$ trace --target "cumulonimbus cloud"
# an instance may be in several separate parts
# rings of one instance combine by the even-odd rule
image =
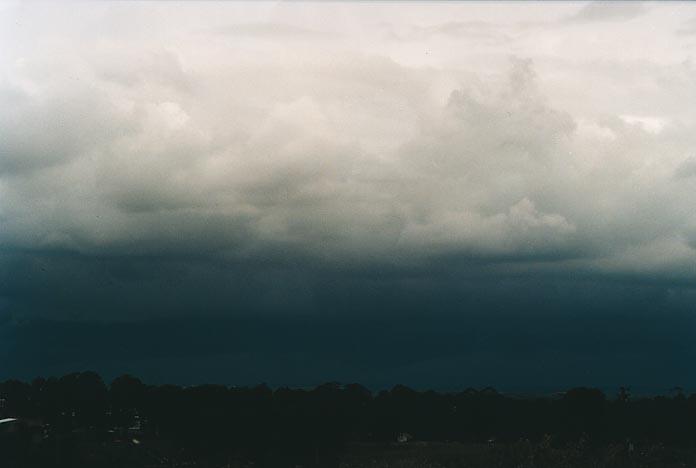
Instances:
[[[0,243],[3,249],[61,249],[87,255],[205,255],[225,261],[265,259],[281,251],[327,263],[408,263],[448,254],[497,262],[534,258],[566,269],[634,271],[637,261],[644,271],[691,275],[683,260],[696,260],[690,235],[695,221],[689,194],[693,189],[693,165],[685,159],[694,149],[693,115],[636,115],[635,111],[581,115],[586,103],[566,108],[552,99],[564,85],[565,70],[579,66],[560,63],[556,76],[543,56],[538,66],[532,49],[517,59],[509,42],[484,45],[513,58],[485,70],[403,63],[387,54],[390,38],[370,53],[345,44],[346,34],[288,45],[289,36],[254,42],[255,32],[273,29],[245,25],[245,44],[235,45],[227,35],[201,33],[200,23],[166,41],[153,34],[137,44],[106,33],[100,41],[85,43],[67,34],[60,55],[21,45],[6,59],[0,89],[0,106],[7,111],[0,120]],[[654,76],[623,92],[656,99],[685,91],[672,89],[666,76]],[[589,80],[595,71],[589,64],[581,70]],[[660,248],[680,256],[659,257]]]

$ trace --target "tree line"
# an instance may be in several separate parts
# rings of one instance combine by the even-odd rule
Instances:
[[[253,387],[148,385],[129,375],[118,377],[107,386],[95,372],[82,372],[55,378],[38,378],[31,382],[11,380],[0,383],[0,416],[41,422],[44,440],[65,440],[70,434],[89,433],[99,437],[138,437],[170,441],[193,457],[233,457],[271,466],[296,464],[330,466],[349,442],[395,443],[406,440],[477,443],[490,444],[550,438],[558,445],[582,439],[595,444],[614,442],[657,443],[683,447],[696,446],[696,395],[687,396],[678,388],[669,395],[646,398],[632,398],[627,388],[620,388],[616,395],[608,396],[596,388],[574,388],[553,397],[517,398],[501,394],[491,388],[448,393],[417,391],[401,385],[375,393],[358,384],[327,383],[312,389],[270,388],[266,384]]]

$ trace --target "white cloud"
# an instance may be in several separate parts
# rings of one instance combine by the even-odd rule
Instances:
[[[397,6],[344,5],[345,20],[334,25],[321,24],[329,8],[315,3],[280,6],[270,14],[267,6],[240,4],[201,7],[196,18],[182,5],[165,22],[159,7],[136,4],[80,5],[85,14],[75,21],[58,12],[50,22],[39,4],[5,9],[3,25],[21,21],[36,37],[9,40],[2,56],[0,139],[0,246],[27,249],[62,248],[86,253],[177,254],[200,252],[219,258],[263,258],[281,250],[333,262],[398,262],[451,253],[496,261],[534,257],[568,268],[567,258],[584,257],[583,269],[691,272],[683,265],[694,223],[692,185],[696,113],[682,104],[696,91],[692,69],[683,61],[692,53],[664,35],[647,49],[643,63],[626,59],[640,48],[623,50],[609,40],[626,33],[622,41],[645,41],[645,32],[631,24],[611,32],[580,21],[569,29],[529,28],[523,24],[538,6],[514,7],[518,14],[503,19],[486,5],[410,6],[427,12],[420,20],[396,13]],[[676,20],[621,4],[606,14],[616,19],[653,18],[658,27],[670,31]],[[368,12],[388,12],[396,31],[411,31],[408,38],[386,35],[379,19],[357,24]],[[578,6],[549,7],[556,18],[569,17]],[[598,6],[583,7],[585,20],[595,18]],[[589,32],[599,33],[588,45],[581,38]],[[122,18],[133,12],[132,25]],[[544,48],[534,43],[549,37]]]

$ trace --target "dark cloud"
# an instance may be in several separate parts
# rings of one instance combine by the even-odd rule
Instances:
[[[9,341],[4,341],[3,375],[28,377],[61,373],[88,368],[98,368],[110,378],[124,371],[136,373],[150,382],[178,382],[189,384],[212,382],[247,386],[264,380],[273,385],[312,385],[325,381],[360,381],[374,388],[388,387],[398,382],[422,388],[459,389],[469,386],[494,385],[505,391],[552,391],[575,385],[596,385],[612,391],[621,385],[631,385],[637,390],[658,392],[677,384],[690,388],[696,385],[689,368],[696,353],[689,330],[694,324],[691,315],[663,310],[658,321],[647,311],[656,301],[643,293],[631,301],[627,296],[635,291],[628,287],[619,303],[631,308],[622,313],[607,313],[607,309],[567,303],[565,309],[542,315],[530,312],[524,303],[497,314],[462,313],[458,315],[406,317],[396,314],[386,317],[254,317],[230,319],[212,318],[149,321],[132,324],[81,322],[33,322],[3,325],[2,330]]]
[[[696,176],[696,158],[692,157],[684,161],[676,168],[675,173],[675,177],[678,179],[687,179]]]
[[[641,2],[617,1],[596,0],[588,3],[581,8],[577,13],[567,18],[567,22],[576,22],[580,23],[585,22],[608,21],[624,21],[633,19],[646,13],[648,8]]]

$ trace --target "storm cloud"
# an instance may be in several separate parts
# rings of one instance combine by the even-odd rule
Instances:
[[[408,3],[233,3],[218,4],[89,3],[73,5],[78,14],[55,4],[3,4],[0,18],[0,313],[13,322],[39,317],[50,320],[111,321],[181,317],[285,316],[390,317],[437,314],[466,322],[469,314],[521,313],[533,321],[561,313],[581,313],[576,300],[601,293],[605,301],[586,301],[586,309],[612,318],[629,308],[683,314],[691,309],[696,273],[696,214],[694,210],[696,130],[696,72],[693,45],[680,19],[695,14],[692,5],[574,3],[487,5]],[[651,298],[639,304],[627,298],[648,288]]]

